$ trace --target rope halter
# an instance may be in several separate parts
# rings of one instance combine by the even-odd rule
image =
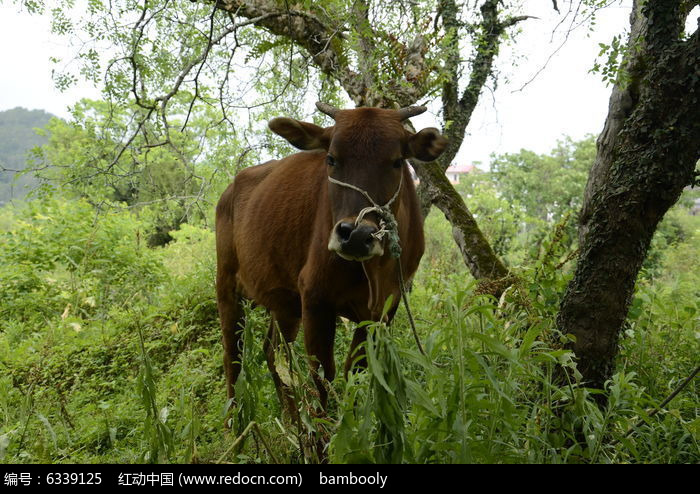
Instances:
[[[337,180],[329,176],[328,178],[329,182],[355,190],[364,196],[372,205],[364,208],[360,211],[355,221],[355,227],[357,228],[365,215],[373,212],[376,213],[379,219],[379,229],[370,236],[381,242],[385,235],[388,237],[389,247],[389,251],[392,257],[399,259],[401,252],[401,247],[399,242],[398,227],[397,221],[390,207],[397,198],[401,189],[403,180],[403,171],[399,183],[397,190],[385,205],[381,206],[373,200],[367,192],[354,185]]]

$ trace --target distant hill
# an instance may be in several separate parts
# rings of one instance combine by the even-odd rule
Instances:
[[[26,165],[27,152],[36,146],[46,144],[47,137],[38,136],[34,129],[44,127],[55,116],[42,110],[29,110],[18,107],[13,109],[0,112],[0,205],[4,204],[10,200],[24,197],[27,192],[27,187],[31,187],[37,184],[36,179],[30,175],[23,176],[14,181],[15,172],[1,170],[5,168],[15,170],[23,170]]]

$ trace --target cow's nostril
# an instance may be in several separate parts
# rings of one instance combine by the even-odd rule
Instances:
[[[348,241],[354,229],[353,223],[343,222],[338,225],[337,229],[337,233],[341,240],[345,242]]]

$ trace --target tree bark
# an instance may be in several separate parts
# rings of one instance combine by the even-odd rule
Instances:
[[[500,260],[480,230],[475,220],[467,208],[462,197],[448,180],[442,168],[437,162],[415,164],[414,168],[421,179],[421,183],[429,184],[429,187],[424,187],[423,199],[427,198],[441,209],[452,226],[453,237],[463,257],[465,263],[475,279],[482,281],[489,280],[508,280],[508,270]],[[496,285],[491,289],[485,287],[484,292],[498,296],[507,286]]]
[[[457,5],[454,0],[439,0],[438,12],[449,40],[446,48],[445,69],[447,76],[442,88],[443,134],[448,138],[448,146],[437,162],[422,164],[414,167],[421,181],[418,190],[423,218],[427,217],[432,205],[436,205],[443,213],[452,226],[454,239],[473,277],[478,280],[508,280],[508,270],[492,249],[462,197],[445,177],[445,172],[453,162],[462,145],[467,128],[484,86],[493,69],[493,62],[498,54],[501,38],[506,29],[529,17],[519,16],[500,19],[498,15],[498,0],[487,0],[480,8],[482,19],[477,28],[479,32],[475,56],[472,61],[470,79],[460,96],[459,90],[460,68],[459,35],[460,29]],[[506,286],[497,283],[485,291],[498,295]]]
[[[631,29],[621,83],[615,85],[610,99],[609,112],[604,129],[597,142],[598,153],[586,187],[579,229],[580,255],[574,277],[567,288],[557,319],[560,330],[575,337],[572,347],[578,359],[578,368],[588,385],[601,388],[612,373],[618,348],[618,338],[632,298],[636,279],[658,224],[666,212],[678,199],[684,187],[693,181],[697,162],[700,157],[700,44],[698,30],[687,40],[682,39],[687,7],[683,1],[647,2],[635,0],[631,20]]]
[[[493,64],[498,54],[503,35],[507,29],[530,17],[528,16],[517,16],[500,19],[498,15],[499,0],[487,0],[480,8],[482,20],[476,27],[479,33],[477,37],[476,52],[471,62],[471,71],[469,80],[461,95],[459,93],[459,80],[460,56],[458,40],[460,23],[457,17],[457,7],[454,0],[440,0],[439,5],[440,14],[443,20],[444,29],[451,42],[446,48],[447,52],[445,67],[448,76],[442,88],[443,121],[444,119],[443,133],[448,139],[449,143],[445,151],[438,160],[440,167],[445,171],[453,162],[462,145],[469,122],[488,78],[493,73]]]
[[[424,218],[428,216],[431,206],[436,204],[453,227],[453,236],[466,264],[474,278],[481,281],[492,280],[509,280],[507,269],[491,247],[463,199],[445,176],[445,172],[453,162],[462,145],[467,128],[484,86],[493,69],[493,63],[498,53],[502,36],[506,29],[529,17],[521,16],[498,19],[498,0],[487,0],[480,8],[482,19],[477,27],[479,32],[475,56],[472,61],[470,79],[460,96],[459,89],[459,70],[460,66],[459,35],[460,23],[457,16],[457,6],[455,0],[439,0],[438,9],[448,40],[445,68],[448,75],[442,89],[443,133],[448,139],[448,147],[436,162],[418,165],[414,168],[421,181],[418,191]],[[498,296],[509,284],[498,283],[484,286],[486,292]]]

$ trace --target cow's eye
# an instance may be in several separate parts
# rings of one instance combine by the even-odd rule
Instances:
[[[336,164],[335,158],[333,156],[329,155],[328,155],[326,159],[327,165],[330,166],[335,166]]]
[[[393,166],[395,168],[401,168],[403,164],[403,159],[398,159],[394,161]]]

